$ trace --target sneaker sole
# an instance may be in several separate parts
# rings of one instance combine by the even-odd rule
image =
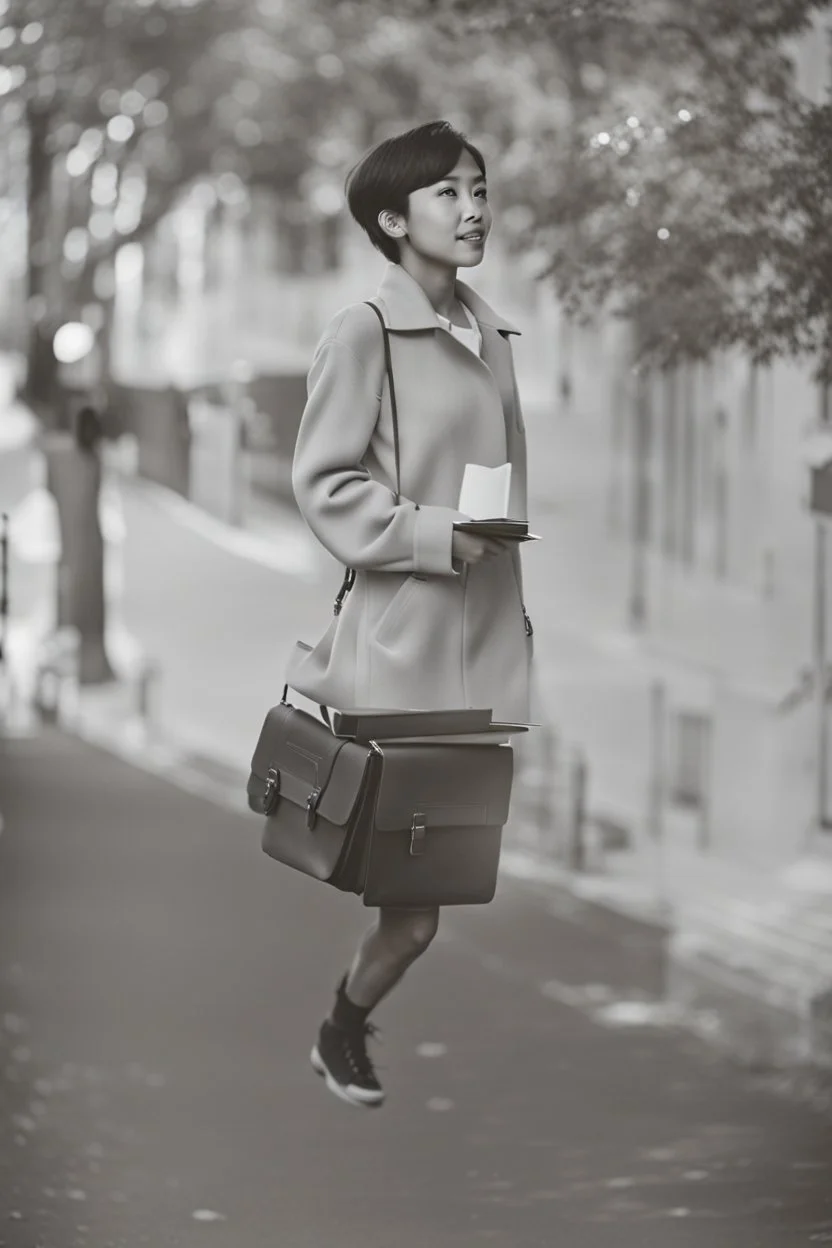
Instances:
[[[385,1093],[361,1089],[351,1086],[345,1087],[341,1085],[333,1078],[325,1064],[316,1044],[310,1053],[310,1060],[313,1068],[318,1075],[324,1078],[327,1088],[340,1099],[354,1107],[373,1108],[380,1106],[383,1102]]]

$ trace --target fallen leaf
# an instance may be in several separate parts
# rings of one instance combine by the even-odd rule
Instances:
[[[192,1218],[197,1221],[206,1223],[211,1222],[225,1221],[226,1219],[224,1214],[208,1209],[198,1209],[192,1212]]]

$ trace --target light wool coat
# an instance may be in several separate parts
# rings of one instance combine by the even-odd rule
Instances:
[[[398,265],[390,263],[375,300],[389,328],[400,437],[401,499],[397,505],[393,429],[381,329],[374,311],[363,304],[350,305],[332,319],[317,346],[308,380],[308,397],[297,439],[292,478],[297,504],[310,529],[327,550],[357,573],[354,587],[317,646],[296,643],[286,676],[293,689],[319,703],[336,707],[400,707],[438,709],[466,706],[492,707],[496,718],[528,721],[532,641],[525,628],[519,548],[480,564],[465,565],[452,559],[453,523],[465,517],[456,509],[466,461],[494,467],[509,460],[512,464],[511,517],[527,519],[525,438],[508,335],[518,333],[465,284],[457,282],[456,293],[477,319],[483,339],[481,360],[440,325],[423,289]]]

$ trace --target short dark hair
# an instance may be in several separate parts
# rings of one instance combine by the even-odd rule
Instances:
[[[385,210],[406,214],[408,197],[413,191],[439,182],[452,171],[464,150],[469,152],[485,177],[485,161],[480,151],[462,134],[444,120],[425,124],[384,140],[371,149],[351,171],[346,184],[348,205],[355,220],[364,229],[374,246],[393,262],[399,262],[399,244],[384,232],[378,221],[379,214]]]

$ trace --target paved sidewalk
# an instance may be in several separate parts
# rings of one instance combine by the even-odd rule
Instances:
[[[782,1248],[832,1241],[832,1126],[818,1114],[779,1095],[775,1082],[738,1070],[674,1027],[660,1006],[661,934],[561,895],[547,896],[503,881],[492,906],[445,910],[437,943],[377,1015],[383,1031],[378,1054],[390,1099],[379,1112],[355,1111],[328,1095],[307,1064],[310,1041],[339,971],[368,917],[359,902],[281,869],[260,853],[258,820],[232,814],[71,738],[48,731],[35,740],[0,742],[0,788],[6,824],[0,844],[0,1241],[8,1248],[184,1248],[210,1242],[221,1248],[391,1248],[472,1248],[481,1243],[513,1248]]]

